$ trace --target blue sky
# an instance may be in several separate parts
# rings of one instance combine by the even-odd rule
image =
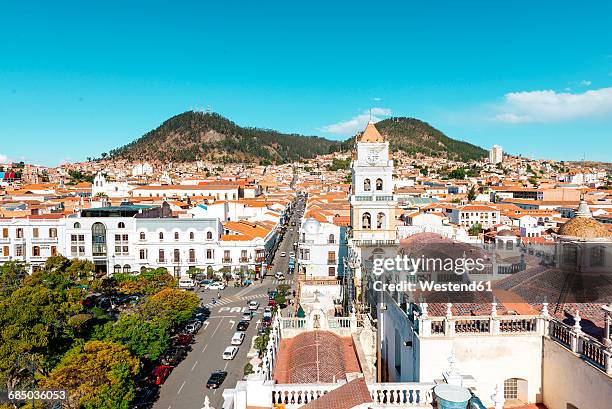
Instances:
[[[54,165],[66,160],[77,161],[128,143],[173,115],[189,109],[212,109],[240,124],[343,139],[364,125],[371,107],[377,120],[389,115],[415,117],[427,121],[450,136],[486,147],[496,143],[511,153],[538,158],[612,160],[612,2],[519,1],[505,2],[477,1],[312,1],[304,2],[210,1],[146,1],[63,2],[9,1],[0,2],[0,161],[4,158]]]

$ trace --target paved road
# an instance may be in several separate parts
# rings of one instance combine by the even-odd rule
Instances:
[[[158,409],[199,409],[203,407],[204,399],[208,395],[212,407],[222,409],[222,389],[235,387],[237,381],[243,378],[244,365],[248,362],[247,356],[252,340],[256,336],[258,323],[262,316],[263,307],[267,304],[267,289],[276,287],[279,281],[270,276],[255,284],[245,288],[228,287],[221,292],[221,300],[214,305],[210,305],[211,315],[196,336],[191,352],[173,371],[160,390],[160,396],[153,408]],[[254,299],[260,301],[260,307],[248,328],[245,340],[234,360],[226,361],[222,359],[222,352],[227,347],[243,312],[247,311],[247,302]],[[287,231],[274,258],[274,265],[271,274],[277,271],[286,272],[290,252],[295,241],[297,241],[301,215],[296,211],[290,220]],[[219,369],[229,372],[227,378],[218,390],[205,389],[205,383],[212,372]],[[206,302],[217,296],[217,290],[198,290],[197,292]],[[293,276],[287,276],[286,284],[293,284]],[[292,221],[295,221],[294,231],[289,230]],[[280,257],[282,251],[288,255]]]

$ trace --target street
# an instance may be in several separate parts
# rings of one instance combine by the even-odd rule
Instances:
[[[257,328],[262,317],[262,312],[268,301],[267,291],[276,287],[279,283],[284,282],[291,286],[294,282],[294,276],[286,274],[288,265],[289,254],[293,249],[293,243],[297,241],[302,212],[296,211],[292,215],[286,232],[273,259],[273,266],[269,271],[267,276],[248,287],[236,287],[230,286],[221,291],[221,298],[213,306],[210,302],[213,297],[217,299],[217,290],[207,290],[199,289],[195,292],[203,299],[210,310],[210,316],[196,336],[190,353],[172,372],[160,389],[159,398],[153,407],[157,409],[199,409],[203,407],[205,396],[209,397],[211,406],[217,409],[221,409],[223,401],[222,394],[223,389],[235,387],[237,381],[243,379],[244,367],[248,363],[247,354],[257,333]],[[222,354],[225,348],[230,345],[230,341],[243,312],[248,311],[247,303],[251,300],[259,301],[260,305],[247,330],[245,339],[234,360],[222,360]],[[211,373],[216,370],[228,371],[227,377],[218,390],[207,390],[205,385]],[[272,276],[277,270],[285,273],[287,279],[281,282]],[[285,257],[279,256],[283,252],[287,253]],[[290,225],[295,222],[295,226]]]

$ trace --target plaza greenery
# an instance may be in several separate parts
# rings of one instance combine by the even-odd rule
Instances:
[[[137,274],[118,274],[111,278],[98,277],[91,262],[58,256],[49,258],[40,270],[28,276],[26,264],[15,262],[6,263],[0,267],[0,389],[14,389],[21,387],[56,388],[70,390],[68,408],[127,408],[134,395],[134,380],[138,373],[142,361],[154,362],[168,348],[173,331],[186,322],[193,314],[199,303],[197,295],[174,288],[177,282],[163,269],[150,270]],[[113,305],[105,309],[87,300],[110,296],[120,299],[135,294],[131,302],[118,309]]]

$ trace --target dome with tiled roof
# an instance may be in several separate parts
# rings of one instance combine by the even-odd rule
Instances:
[[[610,232],[600,223],[593,218],[588,205],[585,200],[581,200],[580,204],[576,213],[576,216],[568,221],[559,228],[558,233],[559,236],[574,237],[584,239],[610,239],[611,237]]]

